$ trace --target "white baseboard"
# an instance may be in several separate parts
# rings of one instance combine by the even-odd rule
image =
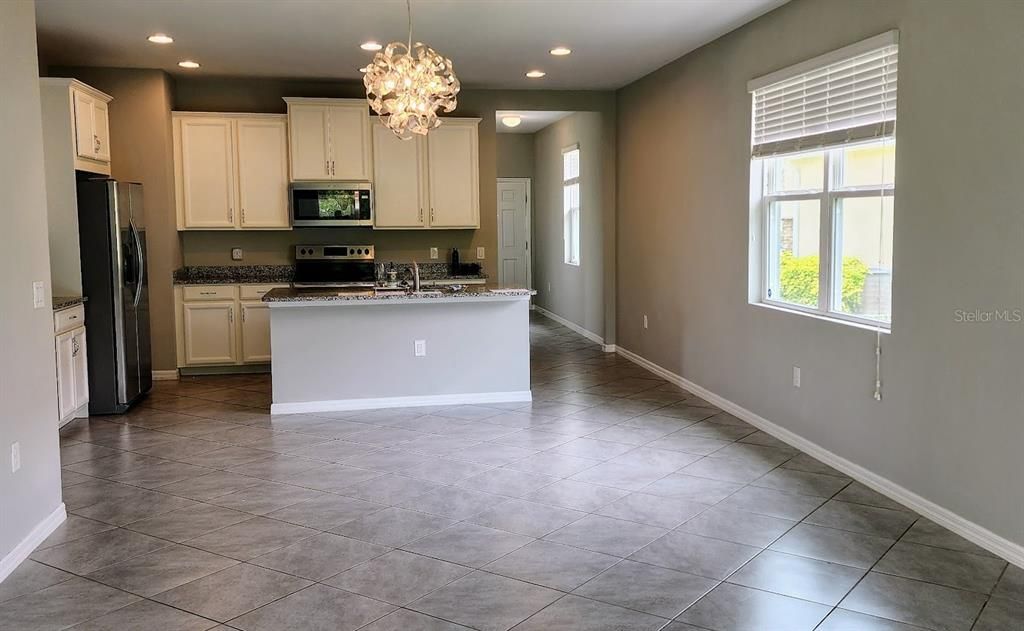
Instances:
[[[173,381],[179,379],[179,374],[177,369],[170,370],[152,370],[152,379],[155,381]]]
[[[590,340],[601,345],[604,352],[616,352],[616,346],[613,344],[605,344],[603,338],[597,334],[586,329],[581,326],[539,306],[534,306],[535,310],[542,315],[568,328]]]
[[[1024,567],[1024,545],[1009,540],[911,491],[792,432],[624,348],[618,347],[618,354],[671,382],[697,395],[718,407],[797,449],[802,451],[910,509],[1019,567]]]
[[[326,412],[371,409],[411,407],[442,405],[453,405],[522,402],[527,403],[532,401],[532,394],[530,390],[522,391],[474,393],[374,398],[331,400],[285,403],[272,403],[271,414],[288,414]]]
[[[44,519],[9,553],[0,561],[0,584],[4,581],[51,533],[66,520],[66,508],[62,502],[53,512]]]

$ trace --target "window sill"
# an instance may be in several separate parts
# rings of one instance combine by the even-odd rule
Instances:
[[[817,312],[806,311],[796,308],[790,308],[777,304],[762,302],[749,302],[750,306],[766,309],[771,311],[802,316],[817,320],[864,330],[874,332],[880,332],[884,334],[891,334],[891,326],[884,323],[872,324],[860,321],[827,315]]]

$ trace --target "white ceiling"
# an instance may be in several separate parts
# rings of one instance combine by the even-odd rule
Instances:
[[[49,64],[160,68],[176,74],[191,72],[206,75],[359,79],[359,70],[372,56],[357,46],[370,38],[384,43],[407,38],[405,0],[36,0],[40,50]],[[414,39],[425,42],[453,60],[457,75],[469,87],[561,89],[616,89],[788,1],[775,0],[412,0]],[[175,43],[163,46],[147,43],[146,36],[160,31],[175,37]],[[561,58],[550,57],[547,50],[556,45],[570,46],[574,54]],[[185,71],[175,65],[182,59],[194,59],[203,65],[199,71]],[[535,68],[546,70],[548,76],[537,81],[524,78],[525,71]]]
[[[516,110],[498,110],[495,114],[496,129],[497,133],[510,133],[527,134],[534,133],[573,113],[569,111],[538,111]],[[518,116],[522,122],[514,128],[506,127],[502,122],[502,118],[507,116]]]

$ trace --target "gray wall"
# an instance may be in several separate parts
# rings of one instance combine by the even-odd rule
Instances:
[[[607,267],[613,267],[613,259],[605,256],[603,249],[606,224],[601,189],[606,172],[600,158],[604,143],[601,114],[593,112],[577,112],[535,133],[534,149],[533,218],[532,228],[534,236],[533,261],[534,286],[537,291],[536,304],[605,339],[605,296],[603,278]],[[562,173],[562,149],[577,142],[580,146],[581,240],[580,265],[575,266],[564,263],[564,241]]]
[[[1024,323],[957,323],[956,310],[1024,308],[1024,214],[1021,207],[1020,171],[1024,160],[1024,134],[1021,122],[1024,3],[1003,1],[939,2],[923,0],[795,0],[623,89],[618,96],[618,344],[1018,544],[1024,544],[1024,488],[1019,484],[1024,446]],[[873,401],[874,332],[748,305],[748,258],[750,99],[744,85],[750,79],[893,28],[900,28],[900,72],[892,334],[883,337],[884,400]],[[802,389],[791,387],[791,366],[802,366]],[[641,328],[642,314],[650,315],[650,330]]]
[[[32,309],[32,281],[46,281],[48,295],[50,278],[39,87],[35,35],[34,2],[22,0],[0,2],[0,82],[3,86],[3,96],[0,100],[0,138],[4,139],[5,150],[0,156],[0,220],[5,229],[0,233],[0,344],[0,560],[9,554],[38,524],[60,506],[61,494],[58,444],[53,320],[49,297],[43,309]],[[9,454],[13,442],[20,442],[22,465],[18,473],[11,473]]]
[[[498,178],[532,178],[534,171],[534,134],[512,133],[497,133],[496,138],[496,169]]]

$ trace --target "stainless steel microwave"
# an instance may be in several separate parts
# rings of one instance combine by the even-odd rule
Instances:
[[[318,226],[322,227],[341,226],[373,226],[373,200],[371,184],[364,182],[301,182],[291,184],[289,192],[290,208],[293,226]]]

